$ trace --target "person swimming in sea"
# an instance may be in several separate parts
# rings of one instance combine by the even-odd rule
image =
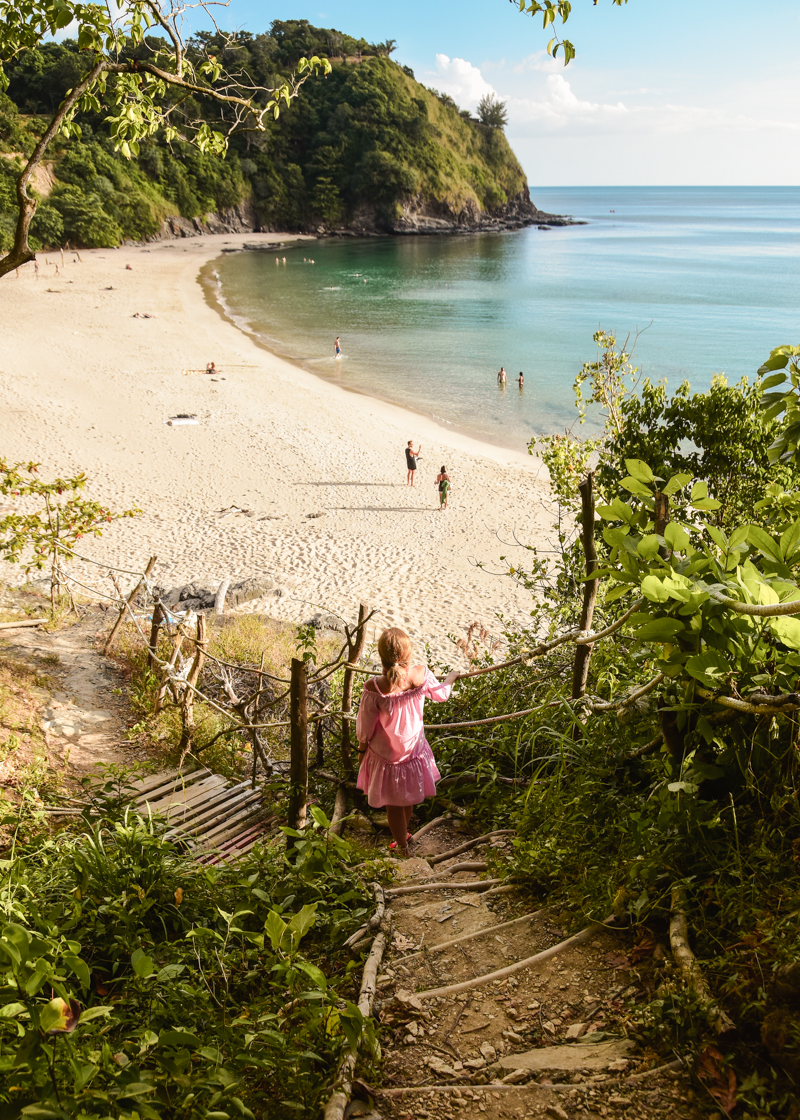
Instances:
[[[440,509],[446,509],[451,482],[445,465],[442,465],[439,475],[437,476],[435,484],[438,485],[440,505]]]
[[[524,375],[522,371],[520,371],[517,381],[520,390],[523,390],[524,386]]]

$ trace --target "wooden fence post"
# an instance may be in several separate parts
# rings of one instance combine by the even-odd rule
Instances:
[[[206,632],[206,622],[202,614],[197,617],[196,642],[196,652],[188,674],[181,705],[182,733],[180,744],[180,765],[182,765],[185,755],[190,749],[194,732],[196,728],[194,720],[194,688],[197,684],[205,659],[208,640]]]
[[[159,601],[154,605],[148,647],[148,664],[150,671],[155,673],[157,669],[157,647],[159,634],[164,616],[164,609]]]
[[[348,663],[352,665],[357,663],[362,654],[366,640],[366,623],[369,612],[367,606],[361,602],[359,606],[358,625],[353,633],[347,632],[348,648]],[[351,744],[353,740],[351,733],[351,720],[344,716],[342,720],[341,747],[342,763],[347,780],[354,781],[354,769],[352,759]],[[351,713],[354,678],[354,674],[351,669],[345,668],[343,680],[342,703],[342,712]]]
[[[126,613],[131,613],[130,606],[154,568],[157,558],[154,556],[149,559],[143,575],[137,583],[120,609],[118,617],[103,647],[103,654],[107,655],[116,634],[120,626]]]
[[[599,568],[594,539],[594,528],[595,512],[593,490],[594,472],[589,472],[585,480],[579,485],[582,507],[582,531],[581,536],[585,560],[587,577]],[[572,699],[580,699],[585,693],[588,677],[589,663],[592,651],[592,645],[578,645],[576,649],[573,671]],[[584,582],[583,601],[580,623],[581,632],[591,630],[595,605],[599,587],[599,581],[595,579]]]
[[[307,808],[308,780],[308,722],[307,699],[307,674],[305,662],[299,659],[293,658],[291,663],[290,686],[290,790],[288,822],[291,829],[301,830],[305,827]]]

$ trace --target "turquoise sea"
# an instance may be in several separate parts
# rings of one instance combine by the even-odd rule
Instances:
[[[687,378],[695,389],[707,387],[714,372],[724,371],[731,380],[752,376],[774,346],[800,342],[800,188],[607,188],[531,189],[538,208],[586,220],[585,225],[543,231],[533,228],[515,233],[366,239],[322,239],[275,253],[251,252],[229,254],[216,264],[222,299],[233,315],[269,347],[323,377],[436,418],[442,425],[502,446],[523,449],[532,436],[574,423],[572,384],[583,363],[596,355],[592,334],[601,326],[622,340],[639,332],[633,359],[652,380],[665,378],[672,389]],[[496,374],[502,364],[509,375],[505,391],[497,387]],[[341,336],[343,358],[333,360],[335,336]],[[524,392],[517,390],[516,376],[525,374]]]

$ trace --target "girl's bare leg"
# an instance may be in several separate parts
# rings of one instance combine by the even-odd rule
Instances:
[[[413,807],[407,806],[396,806],[386,805],[388,823],[393,837],[397,845],[397,850],[408,856],[407,839],[408,830],[407,825]]]

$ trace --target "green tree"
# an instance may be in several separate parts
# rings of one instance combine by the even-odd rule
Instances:
[[[0,92],[7,86],[6,65],[36,50],[65,27],[75,24],[79,51],[77,80],[71,86],[36,143],[16,181],[17,222],[11,247],[0,260],[1,277],[35,256],[28,239],[38,200],[30,192],[32,176],[55,137],[80,138],[80,127],[74,118],[79,111],[94,111],[108,123],[115,148],[128,158],[138,155],[140,142],[159,133],[169,142],[182,139],[205,154],[221,155],[227,147],[228,137],[240,131],[264,131],[268,120],[278,117],[281,103],[289,105],[310,73],[331,71],[327,59],[300,57],[290,78],[254,88],[227,70],[223,58],[210,50],[188,49],[181,32],[184,8],[164,0],[130,0],[113,19],[109,8],[77,0],[0,0]],[[196,102],[199,97],[225,108],[226,121],[213,130]],[[156,27],[166,38],[154,39],[146,33]],[[240,37],[224,37],[223,47]]]
[[[503,129],[509,121],[505,102],[499,100],[492,94],[482,96],[478,106],[478,117],[482,124],[492,128]]]

